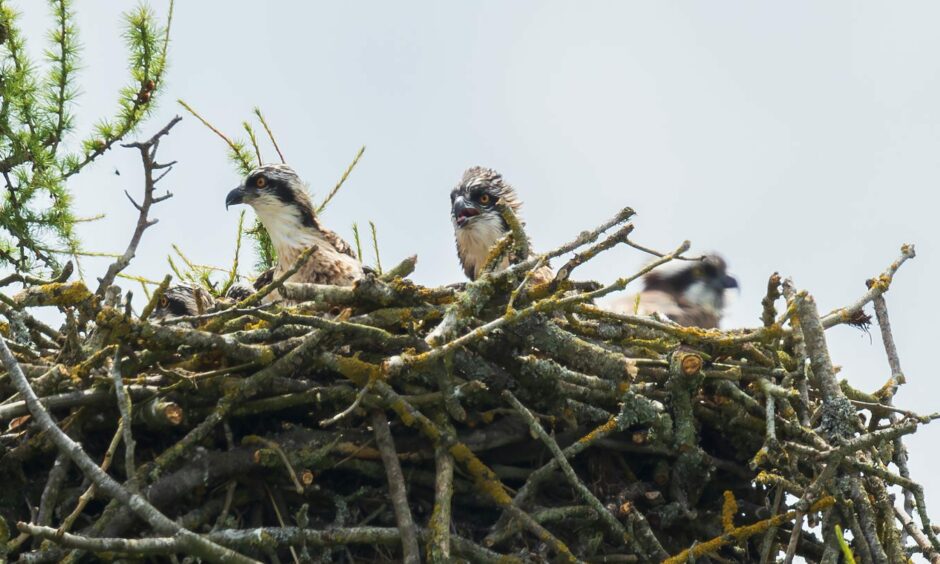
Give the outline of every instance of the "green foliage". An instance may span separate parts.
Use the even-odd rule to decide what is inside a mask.
[[[834,527],[837,540],[844,557],[847,564],[855,564],[856,561],[853,553],[850,547],[844,537],[842,529],[840,525],[836,524]]]
[[[243,210],[240,214],[237,230],[236,239],[236,245],[233,260],[228,277],[219,292],[220,295],[225,295],[237,279],[240,253],[244,230],[244,225],[245,213]]]
[[[377,234],[377,230],[375,224],[370,219],[369,223],[371,232],[372,241],[375,257],[375,267],[378,273],[378,274],[382,274],[383,270],[381,264]]]
[[[0,108],[0,175],[5,189],[0,206],[0,263],[25,272],[39,268],[58,269],[58,253],[79,254],[79,243],[73,230],[77,219],[73,214],[67,180],[133,131],[152,110],[155,94],[159,90],[166,65],[166,51],[169,34],[169,19],[164,26],[145,5],[125,14],[125,41],[129,55],[130,81],[118,95],[118,110],[113,118],[99,120],[92,133],[86,137],[77,153],[67,154],[61,144],[73,130],[74,116],[72,112],[78,90],[76,74],[80,51],[71,0],[49,0],[53,21],[42,65],[37,65],[28,57],[26,42],[18,26],[18,14],[7,0],[0,0]]]
[[[365,151],[365,146],[362,146],[359,150],[354,158],[332,190],[326,196],[321,204],[317,208],[317,214],[321,214],[326,208],[329,203],[342,187],[349,175],[357,164]]]
[[[178,258],[182,263],[182,267],[173,260],[173,256],[168,256],[168,262],[177,279],[195,287],[201,287],[209,290],[211,294],[217,296],[221,295],[225,292],[219,289],[217,283],[212,280],[212,273],[219,273],[227,277],[230,271],[218,267],[194,263],[185,255],[178,245],[173,244],[172,247]],[[223,282],[224,289],[227,290],[229,285]]]
[[[353,223],[352,228],[356,250],[356,255],[359,261],[363,263],[363,256],[360,235],[358,225],[357,223]]]

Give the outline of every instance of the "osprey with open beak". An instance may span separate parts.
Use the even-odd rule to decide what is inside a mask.
[[[504,181],[502,175],[491,169],[480,167],[472,167],[465,172],[460,182],[451,192],[451,217],[454,228],[458,258],[467,277],[474,280],[480,276],[486,261],[494,245],[511,231],[506,223],[496,206],[500,202],[506,205],[519,217],[521,202],[512,186]],[[533,282],[538,283],[551,279],[553,273],[549,267],[544,266],[534,273]],[[505,258],[494,270],[501,270],[509,267],[509,259]]]
[[[277,253],[277,262],[272,276],[276,278],[291,268],[301,253],[309,247],[316,246],[316,250],[301,269],[289,278],[289,282],[315,283],[348,286],[363,277],[363,268],[351,246],[335,233],[323,227],[318,218],[305,186],[292,168],[284,164],[271,164],[258,167],[248,174],[241,185],[229,192],[226,198],[226,207],[239,204],[246,204],[252,207],[269,235]]]

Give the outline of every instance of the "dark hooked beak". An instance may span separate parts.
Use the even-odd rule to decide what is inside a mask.
[[[723,289],[739,288],[738,282],[735,278],[727,274],[722,277],[721,281]]]
[[[452,212],[453,216],[459,227],[463,227],[471,218],[480,214],[479,210],[471,204],[468,204],[464,197],[459,197],[453,202]]]
[[[239,186],[228,193],[225,202],[227,208],[232,205],[242,204],[244,202],[244,198],[245,192],[243,187]]]

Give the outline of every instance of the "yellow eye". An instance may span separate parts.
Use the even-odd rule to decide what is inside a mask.
[[[266,186],[267,182],[265,177],[261,176],[260,176],[255,180],[255,184],[257,188],[263,188]]]
[[[164,308],[168,306],[169,302],[168,298],[165,296],[161,296],[159,305]]]
[[[485,205],[486,205],[490,203],[491,198],[489,194],[483,193],[485,194],[481,194],[478,200],[480,204]]]

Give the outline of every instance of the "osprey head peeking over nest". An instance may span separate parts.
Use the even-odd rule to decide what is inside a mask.
[[[681,325],[708,328],[718,328],[725,305],[725,294],[727,290],[738,287],[738,281],[728,274],[726,262],[719,255],[711,254],[698,261],[673,261],[654,270],[643,277],[644,289],[640,294],[617,299],[611,303],[611,309],[620,313],[646,315],[658,313]]]
[[[236,282],[230,286],[223,297],[216,298],[208,291],[201,287],[190,285],[175,285],[168,287],[156,305],[150,317],[161,322],[180,317],[197,316],[212,312],[218,304],[230,305],[245,299],[255,293],[255,289],[242,282]]]
[[[252,206],[271,239],[277,254],[277,263],[272,274],[276,278],[292,267],[300,254],[309,247],[316,246],[316,250],[301,269],[287,281],[339,285],[351,285],[363,276],[363,267],[350,246],[336,234],[321,225],[306,189],[296,172],[286,164],[271,164],[258,167],[248,174],[242,185],[229,192],[226,198],[226,206],[245,203]]]
[[[161,297],[152,314],[152,318],[159,321],[180,317],[203,315],[215,305],[216,301],[211,294],[202,288],[186,285],[175,285],[169,287]]]
[[[452,209],[451,217],[454,228],[458,256],[466,276],[472,280],[479,277],[492,248],[496,243],[510,232],[510,228],[506,223],[496,206],[498,202],[505,204],[518,216],[521,208],[521,203],[514,189],[502,179],[502,175],[494,170],[477,166],[466,170],[461,180],[450,194]],[[532,280],[537,283],[551,278],[551,270],[547,267],[541,267]],[[507,258],[493,270],[501,270],[510,266]]]

